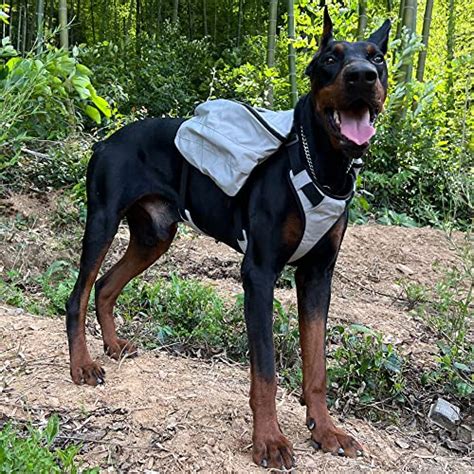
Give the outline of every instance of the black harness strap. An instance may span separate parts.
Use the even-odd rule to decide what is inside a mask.
[[[324,198],[324,196],[315,185],[311,182],[301,188],[302,192],[304,193],[306,197],[311,203],[313,207],[317,206]]]
[[[293,132],[286,144],[286,146],[290,161],[290,164],[293,174],[296,175],[305,169],[304,165],[300,157],[300,148],[299,139],[297,134]]]
[[[185,214],[184,213],[186,207],[187,185],[189,173],[189,164],[185,158],[183,158],[183,163],[181,172],[180,185],[179,193],[178,210],[182,218]]]

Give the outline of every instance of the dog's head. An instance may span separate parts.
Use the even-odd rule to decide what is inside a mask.
[[[387,92],[387,68],[384,56],[387,51],[388,37],[391,25],[389,19],[365,41],[352,43],[333,40],[333,24],[325,8],[323,33],[319,50],[313,58],[306,71],[311,80],[312,92],[316,112],[330,137],[332,145],[351,158],[362,156],[367,149],[371,138],[375,133],[374,124],[378,114],[382,111]]]

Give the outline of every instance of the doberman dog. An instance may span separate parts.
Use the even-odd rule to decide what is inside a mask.
[[[249,345],[251,368],[250,405],[253,415],[253,459],[258,465],[277,468],[294,466],[292,445],[283,434],[277,420],[275,397],[277,388],[272,331],[273,291],[278,276],[301,241],[305,228],[305,219],[288,179],[292,160],[298,161],[318,187],[333,196],[345,195],[355,182],[350,163],[364,155],[374,132],[373,123],[383,107],[387,91],[387,69],[385,61],[390,24],[388,20],[365,41],[350,43],[333,39],[331,18],[325,10],[323,32],[319,48],[307,69],[312,90],[299,101],[295,110],[295,128],[300,136],[291,160],[285,146],[254,170],[244,187],[235,197],[229,197],[208,177],[192,167],[187,170],[186,207],[192,210],[194,222],[209,235],[241,252],[237,241],[245,227],[248,241],[241,269],[245,297],[244,309]],[[96,144],[87,172],[88,211],[78,278],[67,304],[67,332],[69,347],[71,376],[75,383],[93,385],[103,383],[105,372],[91,357],[86,346],[85,319],[90,292],[95,282],[95,304],[106,354],[115,359],[126,353],[135,354],[137,349],[128,341],[117,337],[113,314],[114,305],[124,286],[151,265],[169,249],[180,221],[180,187],[185,160],[173,143],[183,119],[164,118],[143,120],[126,126],[104,141]],[[326,452],[353,457],[362,454],[362,445],[334,424],[328,411],[326,400],[325,338],[333,270],[348,220],[347,207],[338,220],[310,251],[295,262],[300,336],[303,372],[303,403],[307,406],[306,422],[314,445]],[[127,220],[130,231],[129,245],[122,259],[96,281],[100,267],[123,217]]]

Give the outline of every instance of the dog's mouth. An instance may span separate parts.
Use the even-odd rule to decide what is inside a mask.
[[[375,123],[378,113],[378,109],[362,101],[353,102],[350,107],[337,109],[333,108],[325,108],[326,119],[331,133],[340,141],[342,145],[355,145],[359,147],[364,147],[368,146],[370,139],[376,134]]]

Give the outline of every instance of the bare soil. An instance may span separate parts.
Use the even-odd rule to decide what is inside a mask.
[[[101,355],[101,341],[89,337],[92,354],[99,357],[107,372],[107,384],[94,388],[74,385],[69,378],[67,348],[63,320],[31,316],[12,308],[1,306],[0,311],[0,353],[2,398],[0,404],[0,417],[28,420],[41,424],[49,414],[58,413],[62,422],[61,440],[83,443],[82,458],[86,464],[115,472],[171,472],[203,470],[207,472],[256,472],[260,470],[252,464],[250,455],[251,433],[251,415],[248,403],[248,370],[242,367],[184,359],[157,351],[143,353],[138,358],[116,363]],[[363,459],[353,460],[315,452],[308,442],[308,432],[304,425],[304,408],[284,390],[279,390],[277,403],[281,427],[295,445],[298,472],[323,471],[351,472],[378,471],[401,471],[420,472],[469,471],[472,467],[465,458],[460,458],[435,443],[424,440],[417,432],[405,427],[392,426],[381,429],[376,425],[350,417],[338,421],[363,443],[368,453]]]
[[[115,363],[103,355],[101,342],[92,330],[88,337],[92,356],[100,359],[107,372],[106,385],[95,388],[74,385],[70,380],[64,322],[61,318],[49,318],[29,315],[22,310],[0,305],[0,422],[10,419],[26,421],[41,425],[50,414],[57,413],[62,421],[59,441],[82,443],[81,459],[89,466],[100,466],[104,472],[173,472],[202,470],[206,472],[256,472],[261,470],[251,463],[251,414],[248,404],[248,368],[220,360],[206,361],[173,356],[161,351],[142,351],[138,358]],[[399,280],[430,284],[439,279],[445,268],[458,265],[459,261],[453,246],[463,237],[459,234],[448,240],[442,232],[427,228],[417,229],[369,225],[349,227],[337,266],[330,315],[331,324],[361,323],[380,331],[404,353],[414,355],[421,365],[431,364],[437,347],[427,327],[408,312]],[[298,472],[356,472],[375,471],[443,472],[447,471],[472,472],[471,460],[443,447],[434,434],[420,431],[416,425],[402,426],[370,422],[333,412],[337,422],[354,435],[367,449],[364,459],[352,460],[315,452],[309,443],[309,433],[304,425],[304,411],[295,395],[280,388],[278,395],[279,425],[295,446]],[[25,275],[41,274],[55,259],[71,259],[77,262],[80,237],[77,227],[58,229],[53,223],[55,197],[45,203],[26,197],[15,197],[4,204],[6,220],[2,220],[3,239],[0,255],[0,272],[14,269]],[[143,276],[148,279],[174,271],[212,284],[221,295],[229,299],[242,292],[239,280],[240,255],[206,237],[187,232],[181,234],[167,254]],[[107,267],[122,254],[127,242],[127,229],[122,227],[109,253]],[[287,306],[296,305],[294,289],[277,288],[275,297]],[[23,219],[23,226],[12,225],[13,219]]]

